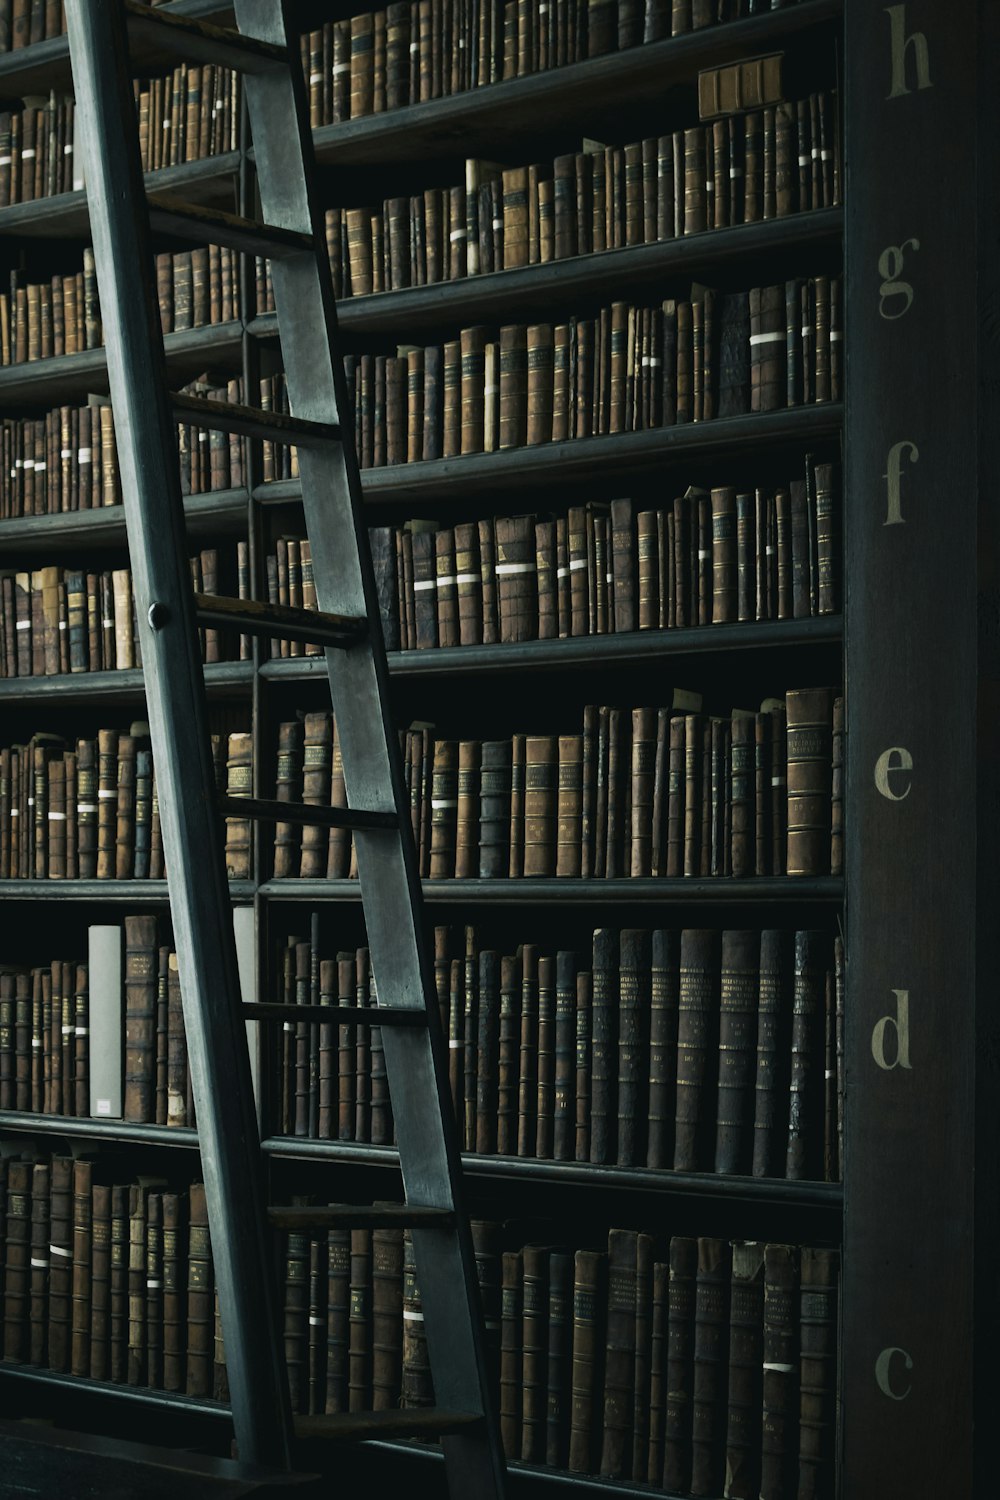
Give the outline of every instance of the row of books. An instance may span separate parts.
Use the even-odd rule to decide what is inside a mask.
[[[473,6],[466,0],[399,0],[380,10],[329,23],[301,38],[303,72],[309,85],[310,121],[313,128],[387,110],[558,67],[774,8],[778,0],[606,0],[598,5],[580,0],[506,0],[505,4]]]
[[[213,1368],[217,1323],[205,1188],[196,1182],[185,1192],[169,1191],[164,1179],[146,1177],[130,1182],[114,1182],[102,1161],[56,1155],[32,1160],[0,1156],[0,1198],[7,1213],[3,1263],[3,1357],[7,1361],[134,1387],[151,1387],[208,1399],[223,1394]]]
[[[90,1077],[89,973],[85,961],[53,960],[37,967],[0,967],[0,1110],[17,1110],[75,1117],[91,1114]]]
[[[810,98],[619,147],[588,141],[583,151],[560,155],[549,163],[507,168],[479,160],[466,160],[464,182],[368,206],[331,209],[326,213],[326,235],[337,298],[396,290],[676,237],[835,205],[841,201],[839,152],[834,149],[835,96],[814,93]],[[258,311],[273,308],[264,260],[257,258]]]
[[[0,679],[142,667],[142,657],[130,569],[88,571],[51,566],[35,571],[0,575]],[[206,547],[189,560],[195,592],[249,597],[249,562],[247,542],[238,542],[223,550]],[[208,663],[249,658],[249,640],[211,627],[199,630],[202,659]]]
[[[0,421],[0,519],[92,509],[121,502],[121,486],[115,442],[113,412],[108,397],[92,396],[84,407],[57,407],[41,417],[7,417]],[[198,494],[244,485],[245,478],[242,437],[181,423],[177,427],[181,485],[183,494]],[[202,395],[205,399],[242,403],[243,381],[235,378],[224,385],[213,384],[206,376],[181,387],[182,393]]]
[[[403,348],[395,355],[345,355],[348,389],[354,393],[355,440],[361,468],[508,449],[594,435],[656,429],[671,425],[841,399],[842,349],[839,278],[819,277],[746,292],[717,294],[704,287],[692,302],[668,300],[651,308],[616,302],[592,318],[571,318],[567,323],[467,328],[447,343]],[[264,480],[290,478],[298,474],[295,449],[264,443]],[[283,376],[267,377],[267,401],[274,410],[288,409]]]
[[[511,738],[481,741],[438,737],[432,726],[406,730],[402,754],[421,875],[430,879],[582,877],[587,878],[841,874],[843,855],[843,700],[828,688],[790,690],[783,699],[766,699],[759,713],[737,710],[728,718],[700,714],[700,695],[675,689],[671,705],[659,708],[585,707],[581,732],[569,734],[514,734]],[[278,725],[277,799],[343,807],[347,805],[338,733],[331,713],[312,712]],[[274,843],[274,877],[344,878],[357,872],[349,830],[277,824]]]
[[[796,1246],[659,1235],[617,1227],[582,1244],[554,1225],[473,1221],[473,1238],[486,1326],[488,1369],[499,1393],[502,1437],[508,1458],[612,1478],[633,1478],[676,1493],[708,1495],[728,1494],[774,1500],[829,1494],[836,1401],[836,1325],[840,1263],[835,1251]],[[116,1183],[102,1161],[60,1156],[30,1160],[0,1157],[0,1189],[7,1227],[3,1253],[4,1359],[83,1377],[225,1400],[228,1394],[203,1184],[178,1192],[162,1178]],[[288,1234],[282,1244],[284,1349],[293,1411],[305,1413],[429,1406],[434,1402],[417,1265],[410,1236],[405,1231],[335,1229],[323,1235]]]
[[[19,49],[64,34],[66,30],[65,6],[62,0],[0,0],[0,53]],[[147,0],[152,5],[162,4],[165,0]]]
[[[435,928],[435,976],[460,1142],[466,1152],[668,1170],[838,1181],[843,1118],[843,950],[841,940],[821,931],[603,928],[594,932],[590,951],[551,950],[527,941],[506,955],[483,943],[475,928]],[[393,1122],[379,1028],[294,1022],[296,1004],[370,1008],[378,999],[367,947],[322,957],[316,940],[292,936],[279,949],[276,973],[290,1018],[268,1050],[275,1084],[276,1129],[287,1135],[378,1144],[393,1143]]]
[[[162,841],[148,724],[135,720],[126,735],[115,729],[100,729],[95,737],[68,743],[59,735],[38,732],[29,742],[0,749],[0,879],[135,879],[164,877]],[[233,796],[250,796],[250,733],[212,734],[211,747],[217,789]],[[250,876],[250,833],[248,819],[226,819],[226,856],[230,877],[244,879]]]
[[[24,363],[101,347],[103,338],[93,250],[84,248],[82,272],[53,275],[48,282],[26,282],[22,271],[11,271],[9,292],[0,293],[0,365]],[[214,245],[191,251],[158,254],[156,258],[157,293],[164,333],[231,321],[238,316],[239,285],[237,252]]]

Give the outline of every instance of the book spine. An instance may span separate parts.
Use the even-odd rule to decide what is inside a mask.
[[[751,1125],[754,1095],[754,1053],[757,1034],[760,934],[755,931],[725,931],[722,936],[717,1124],[714,1170],[718,1173],[748,1173],[752,1152]]]
[[[729,1371],[725,1469],[729,1493],[736,1500],[756,1500],[759,1494],[762,1387],[764,1281],[764,1246],[753,1241],[733,1244],[730,1304]]]

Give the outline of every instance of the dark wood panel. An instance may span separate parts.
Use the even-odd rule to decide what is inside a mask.
[[[850,0],[847,6],[847,127],[851,142],[848,199],[847,675],[849,684],[848,807],[847,1183],[843,1353],[844,1495],[853,1500],[974,1494],[973,1359],[977,1341],[973,1296],[976,1256],[973,1189],[996,1196],[995,1164],[980,1184],[980,1151],[973,1146],[977,1103],[977,1025],[996,1012],[996,550],[977,513],[995,510],[996,462],[980,464],[977,395],[993,397],[981,417],[996,431],[996,245],[976,223],[977,142],[995,156],[997,135],[979,123],[976,59],[993,55],[979,24],[994,7],[963,0],[945,10],[927,0],[881,9]],[[976,598],[986,579],[991,590],[988,612]],[[982,649],[992,631],[988,680]],[[980,1483],[995,1486],[995,1461]]]
[[[145,695],[142,669],[124,669],[66,675],[0,679],[0,703],[46,706],[53,703],[65,706],[81,703],[92,705],[143,702]],[[206,664],[204,669],[206,688],[210,698],[225,696],[246,697],[251,693],[254,669],[251,661]]]
[[[89,238],[89,217],[85,191],[63,193],[22,203],[13,204],[0,210],[0,238]],[[241,160],[239,152],[230,152],[176,165],[145,174],[149,191],[172,191],[188,201],[216,205],[234,209],[236,205],[236,180]]]
[[[46,553],[50,555],[64,549],[124,546],[126,539],[124,509],[119,504],[96,509],[0,520],[0,551],[4,554]],[[232,535],[245,534],[249,497],[246,489],[229,489],[185,497],[184,505],[186,527],[189,535],[223,534]]]
[[[108,388],[106,351],[100,348],[0,368],[0,402],[5,406],[27,407],[70,402],[93,391],[106,392]],[[234,321],[174,332],[164,336],[164,350],[170,377],[181,383],[198,375],[209,365],[236,371],[242,366],[242,323]]]

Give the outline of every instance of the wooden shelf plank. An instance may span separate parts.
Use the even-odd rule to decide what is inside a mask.
[[[126,541],[124,509],[120,504],[93,509],[0,520],[0,550],[4,555],[49,552],[58,548],[89,548],[124,546]],[[216,534],[245,535],[249,497],[247,489],[235,488],[184,497],[184,511],[189,535]]]
[[[63,675],[0,679],[0,703],[11,705],[22,703],[57,703],[68,705],[82,703],[90,705],[141,702],[145,696],[143,674],[140,668]],[[204,664],[206,690],[211,698],[248,695],[251,690],[254,670],[252,661]]]
[[[835,907],[843,900],[844,881],[838,876],[806,877],[779,876],[738,879],[726,877],[705,878],[539,879],[426,879],[422,882],[424,902],[480,905],[555,904],[594,906],[641,904],[775,904],[805,903]],[[274,901],[360,901],[360,882],[348,879],[291,879],[268,880],[259,886],[260,894]]]
[[[164,1390],[133,1386],[78,1377],[28,1365],[0,1362],[0,1375],[27,1382],[36,1382],[56,1390],[91,1395],[109,1396],[136,1403],[191,1413],[197,1412],[231,1421],[229,1408],[220,1403]]]
[[[73,879],[69,880],[51,879],[2,879],[0,883],[0,900],[17,901],[59,901],[96,902],[129,906],[164,905],[168,902],[167,880],[138,879],[124,880]],[[233,880],[229,884],[230,899],[237,904],[247,904],[253,900],[254,882]]]
[[[12,1110],[0,1111],[0,1130],[9,1136],[21,1132],[34,1135],[57,1136],[70,1139],[95,1139],[132,1142],[141,1144],[198,1149],[198,1137],[194,1129],[133,1123],[115,1119],[58,1116]]]

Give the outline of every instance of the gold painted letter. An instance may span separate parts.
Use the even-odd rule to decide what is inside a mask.
[[[907,83],[907,52],[912,47],[916,70],[916,87],[918,91],[931,87],[928,46],[925,35],[919,31],[906,36],[905,3],[885,7],[890,23],[891,85],[887,98],[891,99],[907,95],[911,91]]]
[[[878,1387],[883,1394],[894,1401],[902,1401],[908,1396],[912,1387],[908,1383],[905,1390],[893,1391],[891,1384],[891,1368],[894,1356],[901,1356],[905,1370],[910,1372],[913,1368],[913,1360],[904,1348],[893,1346],[882,1350],[875,1363],[875,1376]]]
[[[878,260],[878,271],[882,279],[879,290],[879,310],[882,317],[888,320],[895,320],[905,315],[909,310],[914,298],[912,283],[900,278],[907,249],[919,250],[920,246],[918,239],[910,238],[897,245],[890,245],[883,250]],[[902,305],[896,305],[893,310],[886,310],[887,301],[903,298]]]
[[[890,1071],[898,1067],[908,1070],[912,1069],[909,1046],[909,999],[908,990],[893,989],[896,1000],[896,1015],[886,1014],[875,1024],[871,1040],[871,1048],[874,1059],[881,1070]],[[887,1056],[886,1045],[891,1030],[890,1046],[894,1052],[892,1059]]]
[[[887,481],[887,515],[884,525],[903,524],[904,520],[901,513],[901,466],[905,452],[910,463],[916,463],[919,459],[919,450],[915,444],[906,439],[893,445],[888,452],[886,473],[882,477]]]
[[[903,747],[892,747],[880,754],[875,767],[875,784],[878,791],[890,801],[897,802],[904,800],[911,790],[909,782],[904,789],[897,791],[892,789],[889,778],[896,773],[910,771],[913,767],[912,755]]]

